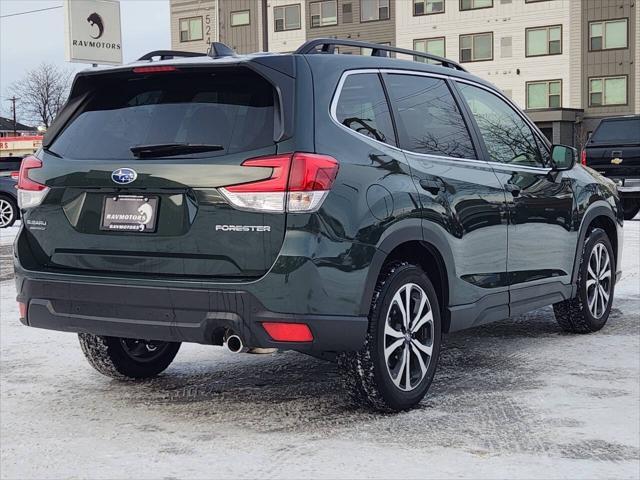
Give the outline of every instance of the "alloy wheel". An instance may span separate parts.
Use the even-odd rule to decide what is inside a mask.
[[[426,293],[420,286],[414,283],[407,283],[399,288],[393,297],[385,318],[384,341],[384,356],[388,374],[397,388],[403,391],[410,391],[416,388],[426,376],[431,361],[434,343],[434,329],[432,309]]]
[[[592,316],[599,319],[603,316],[608,306],[611,293],[612,280],[611,282],[612,273],[611,262],[608,250],[603,243],[597,243],[592,250],[588,263],[586,288],[587,292],[587,302],[589,310]]]
[[[11,203],[6,199],[0,198],[0,228],[3,228],[11,224],[14,218],[15,212],[13,207]]]

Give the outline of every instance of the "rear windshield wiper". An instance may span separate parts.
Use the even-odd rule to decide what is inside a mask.
[[[145,158],[169,156],[173,156],[183,154],[197,153],[224,150],[223,145],[213,144],[199,144],[177,143],[169,143],[165,144],[161,144],[139,145],[130,147],[130,151],[138,158]]]

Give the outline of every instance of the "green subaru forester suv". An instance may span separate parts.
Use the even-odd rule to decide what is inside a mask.
[[[168,51],[152,52],[131,65],[86,70],[76,76],[67,104],[45,136],[42,150],[22,161],[18,194],[24,220],[15,244],[16,281],[21,320],[24,325],[78,333],[83,352],[97,371],[115,378],[149,378],[168,368],[183,341],[226,346],[234,352],[263,348],[291,349],[337,362],[352,400],[379,410],[403,410],[418,404],[434,378],[443,334],[513,316],[550,304],[562,329],[582,333],[600,330],[607,321],[620,268],[623,215],[615,184],[578,163],[574,148],[551,144],[517,106],[492,85],[472,75],[454,61],[418,52],[349,40],[319,39],[307,42],[294,53],[240,55],[215,42],[207,55]],[[336,46],[371,49],[369,56],[337,54]],[[392,56],[408,55],[422,61],[403,60]]]

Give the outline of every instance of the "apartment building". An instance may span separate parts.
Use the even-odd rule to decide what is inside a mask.
[[[283,52],[293,51],[307,39],[318,37],[349,38],[423,51],[457,60],[473,73],[494,83],[523,108],[553,142],[582,145],[602,117],[640,112],[640,95],[638,84],[640,77],[640,13],[637,0],[259,0],[171,0],[172,45],[175,50],[206,51],[211,41],[222,41],[241,53],[264,50]],[[342,47],[341,54],[368,54],[367,50]]]

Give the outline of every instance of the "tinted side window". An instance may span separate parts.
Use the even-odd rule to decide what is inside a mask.
[[[342,88],[336,109],[336,118],[340,123],[353,130],[364,135],[392,145],[396,145],[394,133],[388,104],[378,74],[354,74],[347,77]]]
[[[497,96],[483,89],[466,84],[458,83],[459,87],[466,101],[476,120],[490,157],[490,161],[496,162],[529,166],[544,166],[544,162],[539,150],[534,134],[530,127],[512,107]]]
[[[418,153],[463,158],[475,159],[476,155],[470,136],[462,116],[445,81],[441,79],[422,76],[399,74],[391,74],[384,78],[388,83],[391,98],[398,111],[397,124],[402,148]]]

